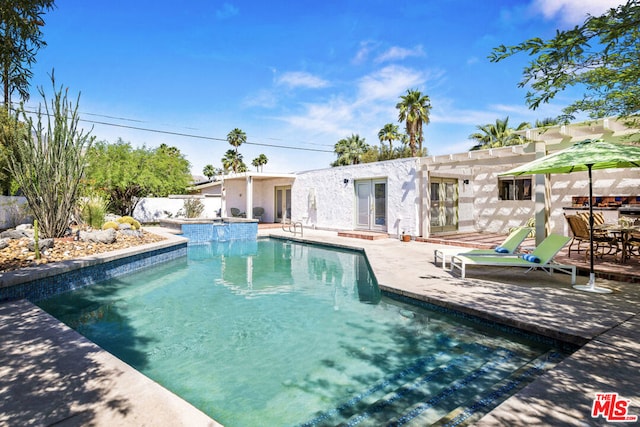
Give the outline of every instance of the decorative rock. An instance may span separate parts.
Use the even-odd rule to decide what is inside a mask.
[[[20,239],[24,237],[32,237],[33,233],[29,234],[26,230],[7,230],[0,233],[0,238],[16,239]]]
[[[110,221],[117,222],[117,219],[121,217],[119,215],[111,214],[106,214],[104,217],[104,222],[108,222]]]
[[[130,230],[131,228],[131,224],[125,223],[120,223],[118,226],[119,230]]]
[[[15,229],[20,231],[21,230],[33,230],[33,225],[28,223],[24,223],[26,224],[21,224],[15,227]]]
[[[0,250],[5,248],[9,246],[9,240],[11,239],[0,239]]]
[[[45,238],[43,239],[39,239],[38,245],[40,251],[43,251],[44,249],[53,248],[54,244],[54,239],[49,238]],[[29,251],[35,251],[35,242],[32,238],[27,244],[27,247]]]
[[[79,236],[79,240],[87,242],[93,242],[109,244],[116,242],[117,233],[115,229],[107,229],[105,230],[101,230],[89,232],[80,231]]]
[[[125,229],[124,230],[120,230],[120,233],[124,235],[138,237],[142,237],[143,235],[142,231],[141,230]]]

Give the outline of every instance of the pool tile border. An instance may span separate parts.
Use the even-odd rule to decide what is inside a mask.
[[[187,255],[187,239],[172,235],[162,235],[167,239],[158,242],[73,260],[42,265],[0,274],[0,303],[22,299],[27,299],[33,302],[65,292],[91,285],[112,278],[125,275]]]

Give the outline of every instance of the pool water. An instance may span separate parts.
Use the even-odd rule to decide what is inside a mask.
[[[38,305],[85,336],[228,427],[241,426],[330,425],[431,424],[454,410],[453,425],[493,406],[527,380],[527,373],[538,373],[560,356],[546,346],[516,338],[382,295],[362,253],[288,242],[275,239],[189,245],[188,256],[155,268],[43,300]]]

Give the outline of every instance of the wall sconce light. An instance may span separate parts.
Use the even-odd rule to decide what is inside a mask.
[[[345,178],[344,180],[343,178],[343,183],[346,184],[350,183],[349,182],[349,179]]]
[[[465,184],[469,184],[469,180],[468,179],[464,179],[463,182]]]

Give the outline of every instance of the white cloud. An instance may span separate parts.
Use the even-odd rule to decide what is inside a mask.
[[[369,102],[373,100],[396,99],[408,89],[414,88],[422,85],[425,81],[425,75],[416,70],[400,66],[396,66],[390,65],[366,76],[362,77],[358,83],[358,93],[357,97],[360,102]]]
[[[308,133],[319,134],[328,134],[337,136],[349,133],[349,129],[353,127],[354,113],[352,104],[341,99],[337,98],[325,103],[311,104],[305,104],[305,109],[302,114],[282,117],[280,119],[295,127]]]
[[[616,0],[534,0],[532,5],[534,9],[543,14],[545,18],[549,19],[557,17],[566,24],[579,24],[585,21],[587,14],[595,16],[601,15],[609,9],[625,3],[624,1]]]
[[[356,54],[352,61],[353,63],[358,64],[365,62],[371,52],[375,47],[377,43],[370,41],[361,41],[360,44],[360,48]]]
[[[423,46],[419,45],[411,49],[394,46],[389,49],[378,56],[374,61],[378,63],[392,61],[402,60],[408,57],[419,57],[424,56]]]
[[[238,15],[239,11],[239,9],[231,4],[229,3],[224,3],[220,9],[216,10],[216,17],[221,20],[227,19],[232,17]]]
[[[281,85],[288,86],[294,88],[300,87],[311,88],[315,89],[322,88],[329,86],[329,82],[323,79],[306,72],[286,72],[276,80],[276,85]]]

